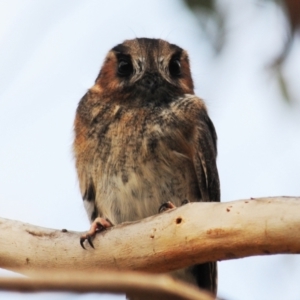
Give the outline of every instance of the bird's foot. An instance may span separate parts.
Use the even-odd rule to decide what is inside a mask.
[[[84,242],[87,240],[91,247],[94,248],[94,246],[92,242],[92,240],[95,236],[98,233],[105,230],[106,229],[113,226],[113,225],[110,220],[104,218],[98,217],[92,222],[92,223],[90,228],[88,232],[80,237],[80,244],[83,249],[87,249],[84,246]]]
[[[169,210],[172,209],[176,208],[176,206],[170,201],[163,203],[159,208],[158,212],[161,213]],[[184,205],[190,202],[186,199],[182,201],[181,205]]]

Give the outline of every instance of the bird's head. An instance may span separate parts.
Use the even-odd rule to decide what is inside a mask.
[[[193,83],[191,75],[188,56],[186,51],[179,47],[160,39],[137,38],[132,40],[127,40],[111,49],[107,55],[96,82],[95,86],[101,90],[104,97],[118,101],[141,102],[145,105],[169,103],[173,98],[187,94],[193,94]]]

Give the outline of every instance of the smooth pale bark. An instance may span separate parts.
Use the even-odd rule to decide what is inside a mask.
[[[103,269],[126,270],[135,270],[151,272],[164,272],[203,262],[230,259],[256,255],[287,253],[300,253],[300,239],[297,238],[300,232],[300,198],[276,197],[272,198],[252,199],[221,203],[191,203],[155,216],[137,222],[118,225],[97,235],[93,242],[95,249],[86,244],[87,250],[82,249],[79,244],[80,233],[71,231],[65,232],[57,230],[43,228],[6,219],[0,219],[1,244],[0,251],[0,267],[29,275],[32,270],[99,270]]]

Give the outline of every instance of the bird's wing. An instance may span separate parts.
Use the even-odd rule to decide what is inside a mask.
[[[218,172],[216,164],[217,148],[217,135],[213,124],[205,110],[202,110],[199,117],[197,121],[197,126],[194,132],[194,141],[193,162],[198,181],[199,186],[201,193],[202,201],[206,202],[213,201],[220,202],[220,186]]]
[[[217,148],[216,141],[217,143],[217,135],[214,126],[205,109],[201,109],[201,112],[197,121],[196,129],[194,132],[193,146],[194,144],[193,159],[194,167],[198,181],[198,183],[201,193],[201,201],[213,201],[220,202],[220,186],[218,172],[216,164]],[[217,290],[217,262],[208,262],[206,263],[192,266],[190,270],[196,281],[199,287],[209,290],[216,296]]]

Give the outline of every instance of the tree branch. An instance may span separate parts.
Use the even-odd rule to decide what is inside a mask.
[[[34,270],[42,269],[65,270],[99,270],[103,269],[126,270],[135,270],[151,272],[166,272],[198,263],[257,255],[287,253],[300,253],[300,240],[294,237],[300,230],[300,198],[276,197],[252,200],[244,200],[222,203],[191,203],[170,211],[137,222],[121,224],[98,234],[93,242],[96,249],[91,248],[87,245],[87,250],[83,250],[79,244],[79,238],[81,233],[68,231],[67,232],[39,227],[15,221],[0,219],[1,244],[0,251],[0,267],[29,275]]]
[[[147,296],[151,299],[194,300],[214,300],[215,298],[208,293],[188,284],[175,280],[168,276],[164,275],[152,275],[144,273],[123,271],[123,272],[98,270],[97,272],[71,271],[64,270],[63,272],[48,271],[46,272],[35,272],[31,274],[31,278],[0,278],[0,290],[16,291],[23,292],[60,291],[77,292],[81,293],[86,292],[118,293],[125,294],[136,297],[142,297],[142,299],[148,299]]]

